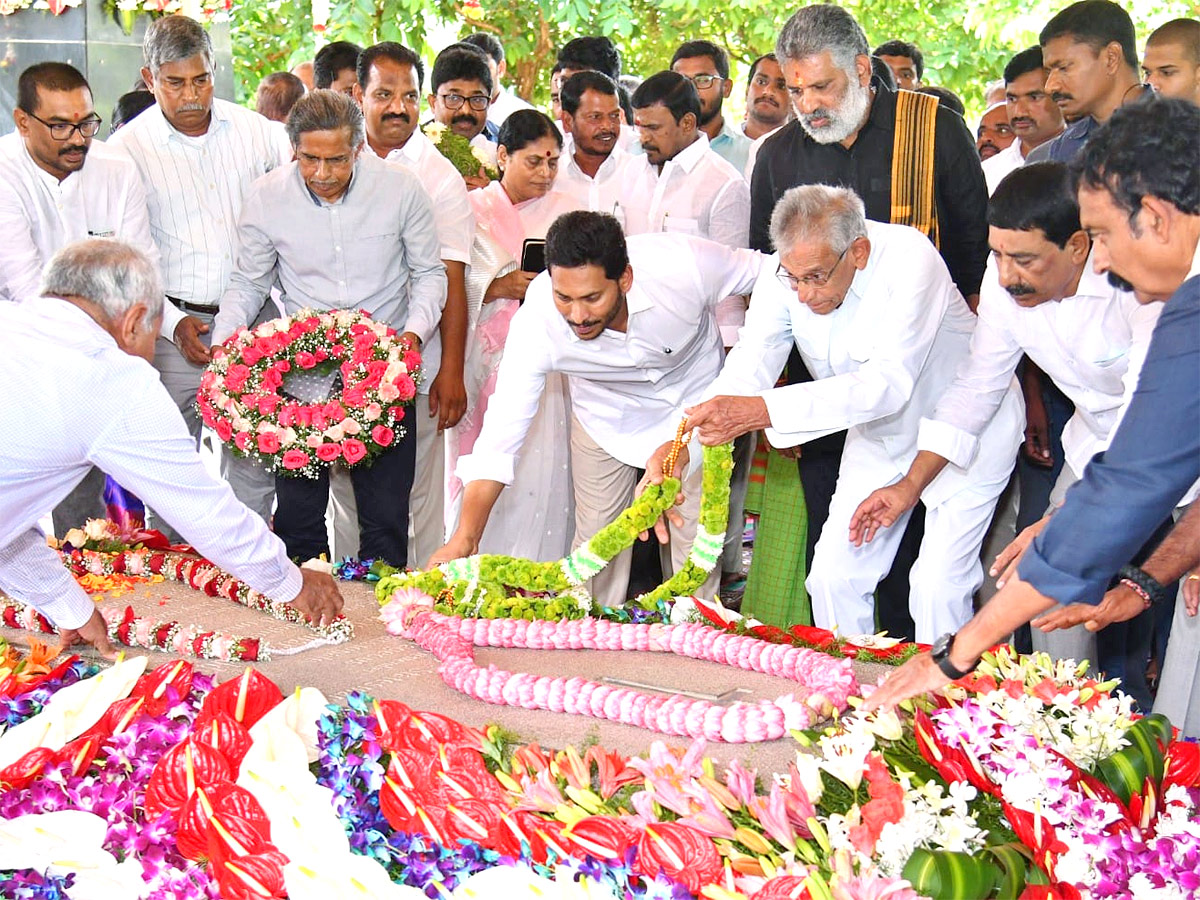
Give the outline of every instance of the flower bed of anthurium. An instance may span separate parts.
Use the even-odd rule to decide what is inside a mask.
[[[440,715],[355,693],[339,706],[309,687],[288,695],[253,669],[218,685],[182,659],[147,672],[144,656],[101,667],[75,659],[26,658],[4,645],[0,656],[0,895],[7,898],[505,898],[809,898],[815,900],[934,897],[1193,897],[1200,888],[1200,749],[1177,739],[1161,717],[1133,718],[1128,699],[1074,667],[1000,651],[987,656],[977,673],[930,702],[880,715],[848,714],[825,728],[796,733],[798,755],[786,773],[759,773],[737,762],[717,767],[698,740],[685,753],[654,742],[643,756],[627,758],[598,746],[547,750],[491,728],[478,731]]]

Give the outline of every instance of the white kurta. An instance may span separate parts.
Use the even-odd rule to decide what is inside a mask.
[[[817,624],[849,634],[874,632],[873,591],[890,566],[908,516],[857,549],[847,540],[849,520],[858,504],[873,490],[899,480],[915,458],[921,418],[932,410],[965,356],[975,321],[933,245],[921,233],[905,226],[867,222],[871,251],[866,268],[856,273],[842,305],[826,316],[815,315],[775,278],[778,256],[768,258],[756,285],[741,337],[706,395],[763,395],[773,424],[764,432],[774,446],[793,446],[848,428],[838,482],[807,583]],[[1024,423],[1022,403],[1012,380],[998,411],[980,438],[982,449],[969,467],[947,466],[922,494],[927,508],[926,531],[919,559],[911,572],[910,604],[919,640],[927,642],[970,619],[972,596],[983,578],[978,551],[998,497],[1011,472]],[[808,383],[773,388],[793,343],[817,379]]]

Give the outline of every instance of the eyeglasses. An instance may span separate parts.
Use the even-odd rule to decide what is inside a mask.
[[[829,282],[841,261],[845,256],[851,244],[844,249],[835,262],[825,274],[811,274],[799,277],[793,275],[784,268],[781,261],[775,274],[781,283],[790,290],[795,291],[802,285],[806,287],[823,287]]]
[[[708,74],[700,74],[688,77],[698,89],[707,89],[717,82],[725,80],[720,76]]]
[[[466,101],[473,110],[480,111],[486,110],[490,103],[490,98],[482,95],[475,95],[468,98],[456,93],[439,94],[440,99],[447,108],[453,110],[460,108]]]
[[[91,138],[97,134],[101,126],[102,118],[98,116],[94,116],[86,118],[77,123],[48,122],[31,113],[26,113],[32,118],[44,125],[48,128],[52,139],[60,142],[68,140],[77,129],[83,138]]]

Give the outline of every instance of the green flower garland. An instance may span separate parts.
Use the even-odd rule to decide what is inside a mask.
[[[374,588],[380,604],[389,602],[396,591],[416,591],[435,598],[435,609],[443,613],[471,617],[540,619],[582,618],[596,612],[594,601],[582,586],[647,530],[672,506],[681,481],[672,476],[659,485],[649,485],[616,519],[563,559],[553,562],[538,562],[501,555],[479,555],[450,561],[426,572],[391,572],[383,575]],[[733,444],[727,444],[703,448],[702,492],[696,537],[684,566],[662,585],[636,598],[635,603],[643,609],[653,609],[677,596],[690,595],[703,584],[722,554],[728,516]]]

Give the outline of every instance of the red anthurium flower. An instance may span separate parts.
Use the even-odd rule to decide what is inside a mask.
[[[472,797],[492,801],[500,801],[504,796],[504,788],[487,767],[480,752],[471,748],[463,747],[446,747],[440,755],[443,771],[452,777],[456,783],[466,789]]]
[[[482,744],[482,737],[478,732],[444,716],[429,712],[412,712],[406,719],[399,723],[394,733],[395,745],[431,755],[437,753],[439,745],[448,744],[479,748]]]
[[[273,849],[259,825],[234,814],[229,813],[219,814],[214,811],[209,823],[207,854],[213,870],[218,873],[226,860],[242,857]]]
[[[914,718],[914,735],[918,749],[924,759],[936,768],[948,782],[961,781],[971,784],[981,791],[999,796],[999,788],[983,772],[976,761],[963,749],[953,747],[942,741],[927,714],[919,711]]]
[[[1052,877],[1057,856],[1068,849],[1065,843],[1058,840],[1054,827],[1041,816],[1035,815],[1027,810],[1019,809],[1001,801],[1002,809],[1019,840],[1032,851],[1033,860],[1040,868]]]
[[[165,700],[159,701],[163,708],[158,712],[153,712],[150,707],[153,701],[144,696],[130,697],[114,702],[100,721],[92,730],[94,733],[101,734],[105,737],[115,734],[121,734],[142,715],[161,715],[165,710]]]
[[[621,819],[614,816],[600,815],[592,815],[584,818],[564,830],[564,836],[583,853],[598,859],[623,859],[628,848],[634,844],[637,838],[633,829]]]
[[[752,895],[751,900],[811,900],[811,895],[806,888],[807,878],[793,875],[784,875],[769,880],[756,892]]]
[[[1165,772],[1162,782],[1164,792],[1168,787],[1178,784],[1186,786],[1200,786],[1200,744],[1192,742],[1175,741],[1168,749],[1165,762]]]
[[[168,810],[176,815],[197,787],[213,788],[231,779],[232,771],[224,755],[209,746],[198,744],[189,738],[167,751],[159,760],[151,774],[145,794],[145,807],[148,817],[153,818]]]
[[[1043,885],[1028,884],[1017,900],[1081,900],[1081,894],[1074,886],[1063,882],[1057,882],[1049,885]]]
[[[678,823],[656,823],[646,826],[639,838],[635,870],[649,877],[656,877],[660,872],[683,884],[694,893],[698,893],[703,886],[718,881],[723,871],[721,859],[712,840],[695,829]]]
[[[198,788],[185,802],[180,811],[176,841],[182,855],[187,859],[198,862],[204,860],[207,856],[209,830],[209,823],[214,812],[211,798],[206,788]]]
[[[452,843],[460,839],[465,839],[488,845],[492,843],[502,815],[503,809],[496,804],[479,799],[463,799],[447,804],[444,820],[446,836]]]
[[[221,753],[228,760],[232,772],[236,773],[240,768],[241,762],[253,743],[246,727],[239,723],[228,713],[220,709],[216,714],[194,727],[192,737],[197,743],[211,747]]]
[[[807,644],[820,648],[829,646],[836,643],[836,637],[831,631],[813,626],[793,625],[788,629],[791,635]]]
[[[45,747],[37,747],[27,752],[10,765],[0,770],[0,786],[12,789],[22,789],[39,776],[46,765],[55,761],[55,752]]]
[[[400,784],[389,775],[384,779],[384,783],[379,792],[381,810],[389,823],[397,831],[412,833],[420,829],[420,821],[417,816],[417,809],[423,805],[424,798],[420,797],[415,791]]]
[[[95,734],[82,736],[64,745],[55,755],[55,763],[68,762],[71,766],[70,774],[74,776],[80,776],[89,769],[105,739],[102,735]]]
[[[262,852],[226,860],[215,872],[222,900],[270,900],[287,897],[283,869],[288,862],[288,858],[277,850],[271,849]]]
[[[222,683],[206,697],[198,719],[198,723],[215,715],[217,711],[224,710],[247,729],[253,726],[258,720],[283,699],[282,693],[275,683],[255,669],[247,668],[242,676]]]

